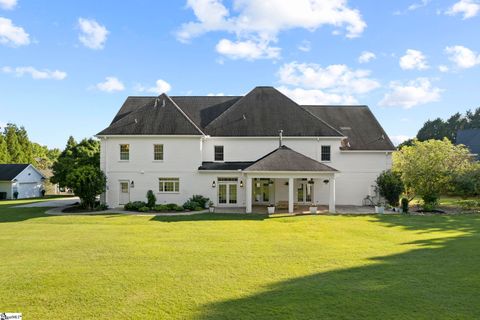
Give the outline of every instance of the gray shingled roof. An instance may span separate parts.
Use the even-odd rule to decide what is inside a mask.
[[[319,162],[302,154],[291,149],[284,145],[261,158],[245,169],[245,171],[301,171],[316,172],[314,171],[323,172],[336,172],[337,170],[329,166]]]
[[[202,162],[202,165],[197,169],[201,171],[208,170],[228,170],[230,171],[243,170],[254,163],[255,162]]]
[[[283,130],[283,135],[288,136],[341,136],[341,133],[303,109],[297,104],[277,90],[272,87],[256,87],[246,95],[240,99],[223,113],[205,127],[206,132],[213,136],[277,136],[280,129]]]
[[[330,124],[340,131],[348,138],[349,146],[345,145],[344,150],[383,150],[390,151],[396,149],[389,138],[373,114],[367,106],[332,106],[306,105],[301,107],[303,107],[314,115]]]
[[[0,181],[10,181],[12,180],[19,174],[29,166],[29,164],[0,164]]]
[[[457,133],[456,143],[458,144],[462,144],[468,147],[471,153],[473,154],[477,154],[477,159],[480,159],[480,128],[472,128],[474,129],[469,129],[459,130]]]
[[[115,121],[107,128],[97,134],[100,135],[200,135],[204,134],[166,94],[162,94],[156,99],[151,100],[145,105],[133,111],[127,111],[122,115]]]

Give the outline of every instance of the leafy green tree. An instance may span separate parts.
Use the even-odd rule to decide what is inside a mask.
[[[66,180],[66,184],[72,188],[75,195],[81,199],[81,203],[83,207],[91,210],[95,210],[95,200],[96,196],[104,192],[106,185],[106,178],[103,172],[97,166],[89,165],[82,165],[71,170],[67,175]]]
[[[464,198],[475,196],[480,196],[480,162],[475,162],[471,167],[464,171],[457,174],[454,178],[454,190],[455,194],[462,196]]]
[[[99,167],[100,161],[100,145],[98,141],[93,139],[84,139],[79,143],[77,144],[74,138],[70,137],[68,140],[66,147],[60,154],[57,160],[52,166],[53,172],[53,176],[50,180],[54,183],[58,183],[60,187],[73,187],[68,184],[67,175],[71,172],[72,168],[88,165],[95,167]]]
[[[450,190],[453,184],[453,178],[470,167],[472,162],[468,149],[463,146],[459,146],[452,144],[447,138],[440,140],[414,141],[413,145],[404,147],[393,154],[393,171],[400,174],[402,180],[408,193],[421,196],[426,206],[435,206],[440,195],[444,192]]]
[[[388,204],[394,207],[398,206],[399,202],[400,195],[401,195],[404,189],[403,182],[401,181],[400,174],[392,171],[388,170],[384,171],[377,177],[376,182],[378,190],[381,196],[387,200]]]
[[[8,148],[7,143],[4,137],[0,133],[0,163],[4,164],[6,163],[10,163],[10,155],[8,151]]]

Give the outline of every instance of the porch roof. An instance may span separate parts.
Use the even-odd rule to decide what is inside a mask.
[[[259,171],[274,171],[282,172],[286,171],[307,172],[336,172],[339,171],[327,165],[317,161],[291,149],[286,146],[282,146],[256,161],[245,169],[244,172]]]
[[[254,163],[255,162],[252,161],[248,162],[202,162],[202,165],[197,169],[201,171],[212,170],[214,171],[219,170],[234,171],[243,170],[248,167]]]

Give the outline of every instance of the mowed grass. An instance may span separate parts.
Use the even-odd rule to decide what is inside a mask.
[[[48,216],[42,213],[46,208],[10,208],[11,202],[0,202],[0,285],[1,291],[0,312],[22,312],[25,319],[330,319],[480,319],[480,215],[435,216],[311,216],[270,218],[260,215],[234,215],[206,214],[184,217],[166,217],[111,215],[83,216]]]

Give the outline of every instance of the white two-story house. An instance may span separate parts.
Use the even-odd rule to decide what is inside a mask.
[[[367,195],[372,195],[376,177],[383,171],[391,167],[391,154],[395,147],[367,106],[335,106],[299,105],[272,87],[257,87],[244,96],[170,96],[163,94],[157,97],[128,97],[109,126],[96,135],[101,141],[101,168],[107,176],[107,189],[102,199],[111,207],[120,206],[130,201],[140,200],[145,201],[147,190],[154,190],[158,203],[172,203],[183,204],[191,195],[199,194],[210,198],[216,207],[240,207],[251,213],[256,205],[287,204],[289,212],[293,212],[295,204],[312,204],[328,206],[330,212],[335,212],[335,204],[348,205],[361,205]]]

